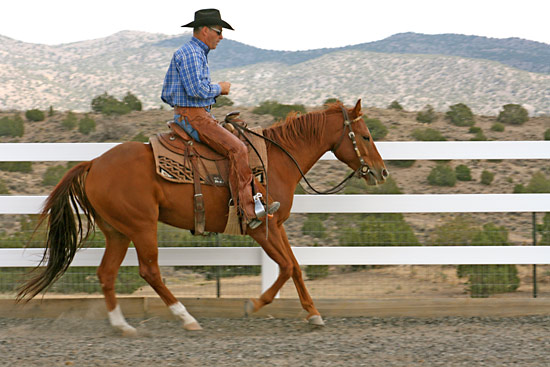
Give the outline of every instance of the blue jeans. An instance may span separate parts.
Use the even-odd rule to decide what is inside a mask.
[[[179,114],[175,114],[174,117],[174,122],[185,130],[195,141],[200,142],[199,136],[198,133],[191,125],[187,120],[187,119]]]

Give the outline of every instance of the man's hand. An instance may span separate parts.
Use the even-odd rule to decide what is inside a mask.
[[[221,95],[228,95],[230,90],[231,84],[230,82],[219,82],[220,87],[221,85],[222,92],[221,90]]]

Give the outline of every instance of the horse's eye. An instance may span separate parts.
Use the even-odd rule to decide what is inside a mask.
[[[363,139],[368,142],[369,140],[370,142],[370,136],[363,136]]]

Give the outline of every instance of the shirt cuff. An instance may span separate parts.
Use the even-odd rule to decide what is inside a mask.
[[[221,95],[222,89],[220,85],[218,84],[212,84],[212,91],[214,92],[215,96],[217,96]]]

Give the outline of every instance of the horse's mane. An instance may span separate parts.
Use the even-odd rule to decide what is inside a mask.
[[[316,140],[321,141],[325,130],[326,115],[336,112],[339,112],[342,105],[340,102],[329,104],[325,110],[316,111],[301,115],[296,112],[289,113],[285,119],[276,123],[263,131],[264,136],[275,141],[288,148],[292,148],[304,144],[304,141]]]

